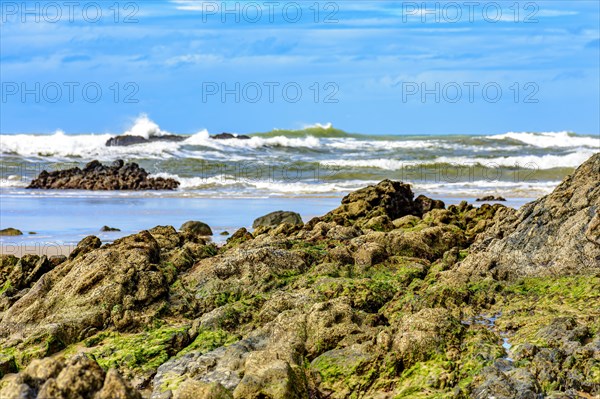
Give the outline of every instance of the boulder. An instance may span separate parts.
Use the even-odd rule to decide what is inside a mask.
[[[24,234],[19,230],[14,228],[13,228],[8,228],[0,230],[0,236],[19,236]]]
[[[287,223],[293,225],[299,225],[303,224],[302,218],[298,213],[287,211],[275,211],[254,220],[252,227],[255,229],[261,226],[272,227],[277,226],[283,223]]]
[[[174,190],[181,184],[175,179],[158,177],[154,178],[148,177],[148,173],[136,163],[125,163],[121,160],[117,160],[110,166],[102,165],[98,160],[90,161],[83,169],[77,167],[69,169],[51,172],[43,171],[26,188],[31,189],[67,189],[90,190]]]
[[[211,228],[207,224],[200,221],[187,221],[180,227],[180,231],[188,231],[201,236],[212,236],[213,234]]]
[[[490,275],[500,279],[512,279],[525,276],[538,276],[563,275],[598,272],[600,268],[600,153],[593,156],[568,177],[550,194],[525,205],[516,212],[501,212],[496,215],[495,224],[479,235],[472,248],[474,252],[459,265],[458,270],[473,276]]]

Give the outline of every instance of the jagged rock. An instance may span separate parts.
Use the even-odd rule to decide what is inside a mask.
[[[90,190],[174,190],[181,184],[175,179],[158,177],[154,178],[148,177],[148,173],[136,163],[125,163],[121,160],[116,161],[110,166],[104,166],[98,160],[90,161],[83,169],[77,167],[69,169],[51,172],[43,171],[26,188],[31,189],[67,189]]]
[[[338,224],[351,225],[357,220],[367,220],[386,215],[385,229],[391,228],[387,220],[393,220],[408,215],[421,216],[426,212],[432,209],[443,209],[445,205],[442,201],[432,200],[424,196],[419,196],[415,201],[410,185],[395,181],[384,180],[376,185],[369,186],[351,193],[342,199],[342,205],[319,219],[325,221],[333,221]]]
[[[83,242],[92,240],[85,239],[77,246],[86,248],[87,253],[80,252],[43,275],[24,296],[19,299],[4,313],[0,323],[0,344],[18,348],[36,336],[47,356],[74,342],[86,338],[94,329],[99,330],[111,326],[121,331],[135,328],[161,309],[149,306],[166,295],[173,280],[172,269],[161,266],[161,249],[157,241],[149,231],[143,231],[137,234],[125,237],[99,248],[96,244],[89,248]],[[171,252],[186,244],[172,227],[153,230],[161,242],[174,242]],[[199,253],[190,251],[189,256],[193,257]],[[165,238],[170,234],[172,239]]]
[[[120,229],[111,227],[104,225],[100,230],[100,231],[105,232],[117,232],[121,231]]]
[[[213,233],[209,225],[200,221],[187,221],[180,227],[180,231],[188,231],[201,236],[212,236]]]
[[[77,257],[88,253],[95,249],[99,248],[102,244],[100,239],[95,236],[88,236],[81,240],[78,244],[75,249],[71,252],[68,259],[71,260],[75,259]]]
[[[283,223],[287,223],[293,225],[299,225],[303,224],[302,218],[298,213],[286,211],[276,211],[260,217],[254,220],[252,227],[255,229],[262,226],[271,227],[277,226]]]
[[[14,228],[8,228],[0,230],[0,236],[18,236],[23,235],[22,231],[19,230]]]
[[[235,139],[239,139],[246,140],[252,138],[246,135],[233,134],[224,132],[225,133],[222,133],[210,136],[211,139],[222,140]]]
[[[150,136],[152,137],[146,138],[141,136],[131,135],[122,135],[110,138],[105,144],[107,146],[126,146],[156,142],[180,142],[185,140],[189,137],[184,136],[174,135]]]
[[[479,237],[473,246],[473,253],[464,260],[457,270],[474,276],[491,274],[499,279],[516,278],[523,276],[564,275],[600,271],[600,153],[593,156],[568,177],[550,194],[525,205],[515,213],[502,213],[496,216],[496,224]]]

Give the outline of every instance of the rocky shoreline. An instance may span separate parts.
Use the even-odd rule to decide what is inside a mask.
[[[220,247],[207,238],[210,228],[197,221],[181,227],[160,226],[103,245],[94,235],[83,239],[69,257],[3,256],[0,260],[0,398],[184,399],[223,398],[472,398],[483,399],[592,398],[600,396],[600,154],[596,154],[567,178],[552,193],[517,210],[496,204],[446,206],[443,202],[414,194],[408,184],[386,180],[347,195],[337,209],[304,223],[291,213],[275,213],[257,222],[253,232],[240,228]]]
[[[66,189],[89,190],[174,190],[179,186],[179,182],[171,178],[164,178],[160,177],[154,178],[149,177],[147,172],[136,163],[126,163],[122,160],[118,160],[109,166],[102,165],[98,160],[90,161],[83,169],[77,167],[53,172],[42,171],[26,188],[31,189]]]

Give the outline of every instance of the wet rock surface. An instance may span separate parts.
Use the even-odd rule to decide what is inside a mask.
[[[165,179],[161,177],[151,178],[145,170],[135,163],[124,163],[121,159],[108,166],[103,165],[98,161],[93,161],[87,164],[83,169],[75,168],[51,172],[44,171],[26,187],[30,189],[66,189],[89,190],[174,190],[179,186],[179,182],[170,178]]]
[[[475,207],[464,202],[446,208],[442,202],[415,195],[407,184],[388,180],[348,195],[337,209],[301,225],[285,222],[259,227],[252,233],[240,228],[219,248],[192,230],[161,226],[102,245],[97,237],[85,237],[71,256],[54,264],[48,260],[2,257],[0,281],[19,286],[8,295],[0,294],[0,374],[0,396],[43,398],[47,391],[60,398],[317,398],[541,398],[594,397],[600,394],[599,274],[567,274],[549,277],[543,272],[508,278],[498,273],[473,274],[463,266],[495,242],[486,237],[506,234],[503,221],[519,213],[499,204]],[[570,250],[583,252],[585,257],[585,244]]]

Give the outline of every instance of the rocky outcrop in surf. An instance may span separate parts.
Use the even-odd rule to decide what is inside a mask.
[[[246,135],[235,134],[224,132],[219,134],[208,136],[212,139],[221,140],[238,139],[241,140],[246,140],[251,139],[251,137]]]
[[[159,177],[155,178],[149,177],[148,173],[136,163],[126,163],[119,159],[109,166],[102,165],[99,161],[94,160],[81,169],[77,167],[69,169],[51,172],[43,171],[26,188],[31,189],[66,189],[89,190],[174,190],[179,186],[179,182],[171,178],[166,178]]]
[[[144,144],[156,142],[181,142],[187,139],[187,136],[173,135],[163,135],[151,136],[147,138],[142,136],[130,135],[119,135],[111,138],[104,144],[109,147],[114,146],[128,146],[140,144]]]
[[[0,397],[17,398],[21,391],[40,399],[41,389],[69,390],[68,375],[78,375],[77,395],[102,399],[109,380],[113,397],[174,398],[262,398],[281,399],[377,397],[409,398],[420,397],[486,398],[589,397],[600,394],[600,337],[597,324],[597,306],[600,278],[594,274],[572,275],[580,271],[567,262],[565,276],[508,277],[506,273],[486,273],[483,277],[463,270],[470,257],[480,256],[507,220],[519,214],[501,204],[474,206],[465,202],[447,207],[442,202],[415,195],[407,184],[387,180],[347,195],[337,209],[302,224],[282,218],[250,232],[240,228],[221,247],[211,243],[195,230],[160,226],[102,245],[97,237],[86,237],[68,259],[36,271],[34,259],[27,261],[26,273],[12,272],[19,260],[8,258],[0,276],[35,276],[24,283],[18,278],[3,278],[19,286],[0,291],[0,303],[6,304],[0,316],[0,373],[7,374],[0,382]],[[561,204],[593,197],[598,184],[584,183],[580,171],[563,183]],[[557,211],[545,200],[542,214]],[[581,209],[572,204],[576,222]],[[562,258],[555,259],[557,272]]]

